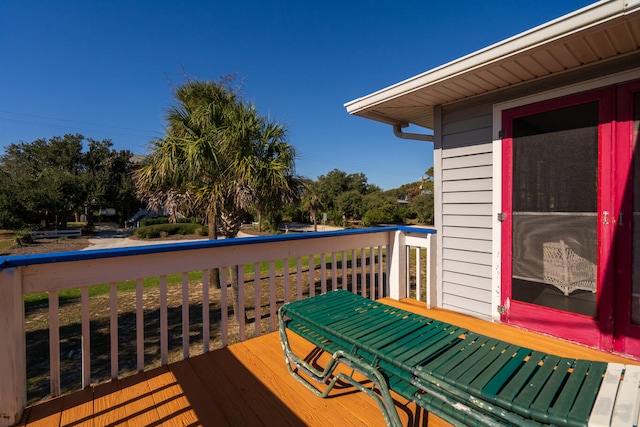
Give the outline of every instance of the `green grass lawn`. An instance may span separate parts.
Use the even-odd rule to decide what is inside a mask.
[[[15,243],[14,236],[14,232],[10,230],[8,230],[0,229],[0,251],[1,251],[8,248],[14,244]]]
[[[0,240],[0,251],[1,251],[10,247],[14,244],[14,241],[12,240]]]

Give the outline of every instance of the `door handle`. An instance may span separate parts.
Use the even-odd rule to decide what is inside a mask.
[[[609,223],[609,211],[603,211],[603,225],[608,225]]]
[[[623,226],[624,225],[623,222],[623,217],[624,213],[622,212],[620,212],[619,215],[618,224],[619,226]]]

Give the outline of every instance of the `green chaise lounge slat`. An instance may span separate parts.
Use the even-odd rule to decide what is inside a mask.
[[[549,422],[557,424],[564,423],[568,423],[568,418],[571,407],[576,398],[579,391],[586,377],[592,362],[577,360],[574,364],[572,373],[565,384],[561,393],[551,408],[549,408],[548,414]]]
[[[512,409],[517,412],[526,416],[530,416],[530,406],[531,404],[555,369],[557,362],[561,359],[557,356],[552,355],[548,355],[542,360],[542,365],[533,376],[527,385],[513,401]]]
[[[410,322],[395,322],[392,328],[388,328],[384,331],[381,331],[375,334],[369,342],[370,346],[381,352],[386,347],[393,344],[399,340],[399,337],[402,338],[408,337],[415,333],[420,333],[420,330],[425,327],[426,323],[420,321],[420,318],[409,318]]]
[[[488,341],[489,337],[479,336],[473,336],[459,342],[457,346],[453,347],[442,357],[424,364],[419,365],[422,371],[430,372],[434,376],[440,379],[444,379],[449,372],[453,370],[468,357],[469,357],[483,347],[481,346]],[[469,332],[465,335],[469,336]]]
[[[496,374],[492,376],[482,389],[482,394],[490,399],[491,402],[495,403],[497,399],[498,393],[508,383],[518,370],[522,367],[526,360],[531,354],[531,349],[520,347],[516,353],[509,360]]]
[[[561,359],[547,381],[543,385],[542,389],[530,406],[530,411],[539,419],[549,422],[549,410],[562,385],[571,374],[575,361],[574,359]]]
[[[431,359],[433,355],[440,354],[448,349],[458,343],[458,336],[461,330],[457,328],[445,327],[431,330],[431,333],[421,337],[412,343],[406,343],[401,346],[397,347],[392,351],[384,354],[386,357],[390,358],[393,363],[408,370],[419,363]]]
[[[521,347],[509,344],[495,358],[488,366],[476,375],[474,379],[470,382],[468,390],[477,395],[483,395],[484,397],[483,391],[486,386],[492,379],[496,378],[506,365],[507,365],[513,360],[519,359],[525,351]]]
[[[530,354],[528,359],[502,389],[498,394],[496,401],[496,403],[505,408],[511,411],[514,400],[520,391],[528,385],[530,379],[539,367],[539,364],[546,355],[543,353],[534,351]]]
[[[444,379],[452,378],[450,382],[452,382],[465,391],[469,391],[469,387],[472,381],[494,361],[509,344],[495,340],[491,340],[470,357],[466,358],[456,369],[456,371],[446,375]]]

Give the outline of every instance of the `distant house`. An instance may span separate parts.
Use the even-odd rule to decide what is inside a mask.
[[[491,46],[346,104],[348,113],[392,125],[397,136],[434,140],[435,222],[438,234],[437,306],[526,328],[613,352],[640,357],[640,166],[638,138],[640,118],[640,0],[611,0],[596,3]],[[403,134],[402,129],[409,124],[431,129],[435,135]]]

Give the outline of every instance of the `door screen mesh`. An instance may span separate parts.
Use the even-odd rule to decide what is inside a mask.
[[[513,298],[533,303],[592,315],[595,309],[597,228],[598,137],[598,104],[594,102],[513,119],[513,191],[512,195],[513,233],[512,259],[513,263]],[[584,300],[586,292],[589,308],[573,306],[571,298]]]

